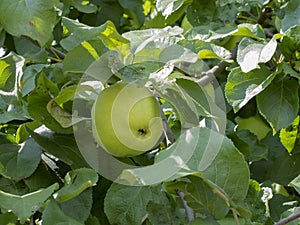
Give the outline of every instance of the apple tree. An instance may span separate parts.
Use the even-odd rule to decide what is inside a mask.
[[[299,95],[300,73],[300,0],[102,0],[34,0],[0,0],[0,224],[139,225],[243,225],[300,224],[300,176]]]

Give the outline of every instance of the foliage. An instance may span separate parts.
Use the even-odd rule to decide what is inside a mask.
[[[0,216],[0,224],[97,224],[144,224],[210,224],[214,225],[237,224],[273,224],[297,211],[300,194],[299,88],[300,80],[300,0],[216,0],[212,1],[198,0],[58,0],[44,1],[0,0]],[[90,122],[90,111],[97,94],[104,87],[121,79],[128,82],[135,81],[142,85],[151,83],[151,89],[160,99],[161,107],[168,125],[167,136],[155,151],[136,157],[121,159],[127,164],[138,166],[153,165],[160,169],[145,176],[142,170],[129,170],[120,177],[131,183],[145,182],[153,185],[133,186],[112,182],[96,169],[107,162],[91,151],[93,144],[89,144],[92,137],[87,134],[82,142],[77,140],[75,132],[83,132]],[[86,82],[80,79],[87,75],[103,84]],[[74,113],[74,101],[82,106],[84,110]],[[100,72],[93,64],[100,59],[103,64]],[[179,168],[173,173],[168,174],[170,168]],[[160,176],[164,178],[158,183],[152,184]]]

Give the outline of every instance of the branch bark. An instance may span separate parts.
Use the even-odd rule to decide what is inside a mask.
[[[299,218],[300,218],[300,212],[295,212],[297,213],[294,213],[288,217],[281,220],[276,223],[275,225],[284,225]]]
[[[200,86],[204,86],[209,83],[215,80],[215,75],[223,71],[229,64],[229,63],[225,61],[222,61],[220,62],[209,70],[202,73],[200,78],[197,81],[197,82]],[[225,58],[227,59],[235,59],[237,54],[237,47],[236,47],[232,49],[231,55]]]
[[[187,219],[189,222],[194,220],[195,219],[194,214],[194,213],[193,209],[188,206],[186,201],[184,199],[184,193],[179,191],[180,190],[176,190],[176,192],[179,197],[182,204],[184,208],[186,213]]]

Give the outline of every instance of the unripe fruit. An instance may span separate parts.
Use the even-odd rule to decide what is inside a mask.
[[[163,128],[159,106],[155,98],[147,88],[143,87],[139,87],[135,84],[128,84],[123,82],[119,82],[103,90],[99,95],[95,102],[92,110],[93,134],[97,143],[113,156],[120,157],[129,157],[139,155],[154,148],[158,143],[162,136],[163,132]]]

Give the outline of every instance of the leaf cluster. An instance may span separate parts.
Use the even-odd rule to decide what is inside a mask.
[[[0,1],[0,220],[0,224],[68,224],[77,225],[123,224],[161,225],[201,224],[214,225],[237,224],[269,225],[278,222],[299,210],[300,181],[299,102],[300,64],[300,2],[296,0],[272,0],[268,1],[234,0],[213,1],[195,0],[92,0],[88,1],[76,0],[26,1]],[[130,186],[111,181],[96,169],[106,163],[93,149],[95,144],[92,137],[90,115],[93,104],[100,90],[120,80],[128,82],[134,81],[149,87],[159,100],[166,125],[166,135],[157,149],[137,157],[118,159],[129,165],[142,166],[156,165],[158,170],[145,174],[143,170],[130,170],[121,175],[121,179],[138,186]],[[292,224],[297,224],[300,220],[295,217]],[[78,141],[78,134],[85,138]],[[141,186],[143,182],[153,185]],[[161,182],[155,182],[161,176]]]

